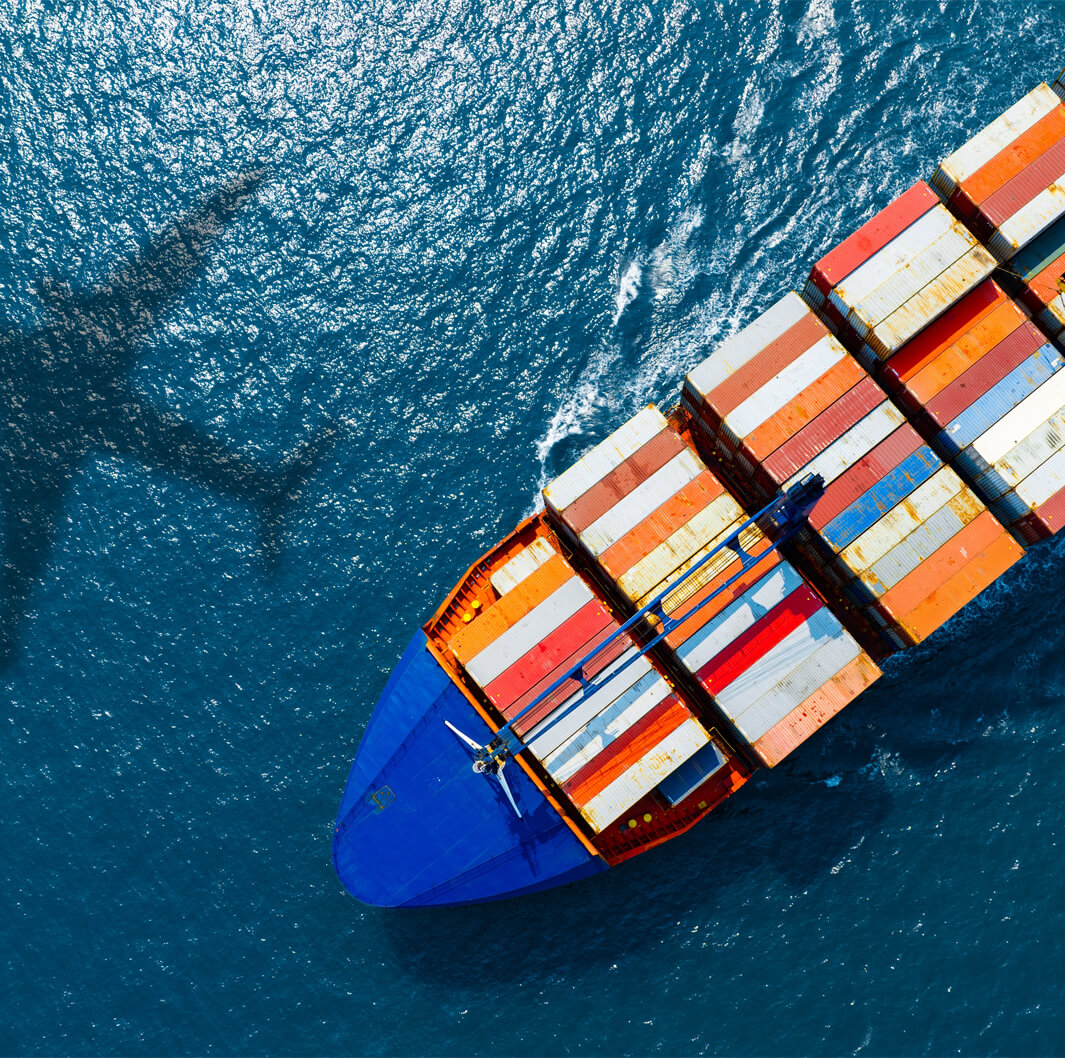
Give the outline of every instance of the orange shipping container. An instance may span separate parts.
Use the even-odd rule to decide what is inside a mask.
[[[729,563],[708,582],[694,590],[686,583],[665,599],[667,613],[679,621],[717,591],[721,592],[713,602],[705,606],[694,616],[687,620],[666,637],[665,642],[673,649],[677,648],[779,564],[781,560],[778,552],[773,552],[737,578],[741,570],[740,559],[734,558],[729,561],[726,553],[720,557]],[[764,535],[755,545],[748,548],[748,553],[754,556],[762,556],[771,545]],[[736,582],[722,591],[722,587],[731,577],[737,577]]]
[[[723,485],[708,471],[704,471],[667,500],[599,556],[599,564],[612,579],[617,579],[700,512],[724,495]]]
[[[1023,554],[1022,547],[1004,531],[992,544],[960,570],[909,614],[902,618],[901,623],[913,638],[914,642],[921,642],[1013,565]]]
[[[774,415],[743,438],[743,450],[757,460],[764,460],[833,403],[860,382],[867,374],[858,362],[850,357],[844,357]]]
[[[880,670],[864,652],[797,707],[777,725],[756,741],[754,748],[760,757],[768,766],[773,767],[825,723],[839,712],[880,676]]]
[[[1065,136],[1065,108],[1057,107],[1044,116],[1021,136],[1009,144],[961,185],[961,194],[973,205],[979,205],[1039,158],[1052,146]]]
[[[996,577],[1021,557],[1024,551],[1006,532],[990,512],[984,511],[955,535],[952,539],[880,598],[876,606],[904,629],[917,644],[970,601]],[[978,587],[979,576],[955,578],[987,549],[993,547],[992,558],[996,561],[1008,555],[1009,560],[994,572]]]
[[[470,624],[457,631],[451,639],[449,644],[456,658],[464,665],[575,575],[573,570],[561,555],[555,555],[507,593]]]
[[[959,377],[987,353],[1026,322],[1026,316],[1014,303],[1009,302],[1000,306],[977,323],[972,330],[929,362],[907,383],[906,388],[914,400],[924,405]]]

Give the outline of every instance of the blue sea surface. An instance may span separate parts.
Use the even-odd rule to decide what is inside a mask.
[[[773,772],[762,772],[708,821],[660,850],[578,885],[499,904],[433,912],[390,913],[358,904],[339,885],[329,857],[334,815],[362,730],[404,644],[471,562],[535,506],[538,487],[650,400],[669,407],[686,370],[804,277],[812,261],[1065,61],[1065,7],[1057,3],[541,3],[242,0],[12,1],[0,7],[0,421],[0,686],[0,1054],[366,1054],[1059,1055],[1065,1052],[1065,622],[1065,538],[1040,547],[925,644],[888,663],[887,677]]]

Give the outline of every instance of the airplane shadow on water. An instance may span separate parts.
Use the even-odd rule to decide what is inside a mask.
[[[18,636],[33,589],[47,563],[55,526],[69,486],[82,460],[91,453],[132,458],[256,508],[261,519],[263,556],[269,564],[277,560],[278,535],[285,512],[347,424],[341,420],[329,421],[311,438],[274,467],[260,463],[164,408],[157,407],[130,387],[127,376],[134,365],[140,344],[199,273],[208,250],[260,185],[265,171],[250,168],[225,184],[199,206],[172,222],[103,284],[84,296],[59,283],[43,281],[38,292],[49,310],[50,322],[33,334],[8,333],[0,337],[0,510],[3,520],[0,530],[0,670],[7,668],[16,657]]]

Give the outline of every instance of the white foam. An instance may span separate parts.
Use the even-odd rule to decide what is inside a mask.
[[[640,291],[643,272],[642,265],[638,258],[633,258],[621,275],[615,301],[616,312],[613,321],[613,326],[616,327],[628,306],[638,297]]]

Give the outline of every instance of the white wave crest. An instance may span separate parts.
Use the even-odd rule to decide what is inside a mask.
[[[634,257],[621,275],[615,300],[616,311],[613,320],[613,326],[616,327],[626,309],[639,295],[643,273],[643,268],[639,259]]]

